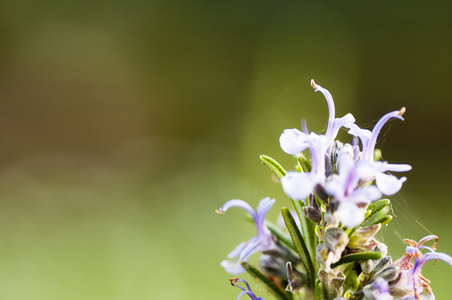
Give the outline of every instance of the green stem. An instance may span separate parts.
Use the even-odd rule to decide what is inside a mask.
[[[325,293],[324,288],[322,282],[318,279],[317,278],[315,285],[315,299],[318,300],[325,300]]]
[[[315,261],[315,251],[317,246],[316,244],[315,223],[306,217],[303,210],[303,202],[301,201],[291,200],[294,206],[300,221],[302,235],[304,239],[312,261]]]
[[[287,173],[284,169],[277,161],[270,157],[265,155],[260,155],[260,160],[268,167],[269,167],[279,180]]]
[[[287,227],[293,242],[296,248],[302,262],[305,267],[310,287],[313,289],[315,288],[315,273],[314,266],[302,235],[300,232],[294,219],[288,208],[284,207],[282,209],[282,213],[286,226]]]
[[[387,215],[369,224],[369,226],[377,224],[381,224],[381,226],[383,226],[390,222],[393,218],[391,215]]]
[[[340,265],[351,262],[366,260],[371,259],[379,259],[383,257],[383,253],[379,252],[369,251],[364,251],[362,252],[356,253],[344,256],[338,261],[335,263],[331,264],[331,268],[334,268]]]

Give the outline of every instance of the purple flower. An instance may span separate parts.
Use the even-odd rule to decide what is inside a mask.
[[[245,271],[239,262],[247,261],[250,255],[254,253],[273,249],[275,245],[272,234],[264,224],[266,214],[276,201],[267,197],[261,200],[255,212],[249,204],[242,200],[231,200],[227,202],[218,210],[215,212],[222,214],[232,207],[238,207],[243,209],[251,215],[256,225],[257,235],[249,240],[241,243],[227,256],[231,260],[225,260],[221,262],[221,266],[223,266],[228,273],[235,275],[241,274]]]
[[[382,278],[377,278],[373,284],[366,286],[363,290],[364,293],[366,297],[367,298],[371,300],[390,300],[395,299],[390,295],[389,290],[389,286],[387,281],[386,281]]]
[[[452,266],[452,257],[444,253],[435,252],[438,236],[430,235],[423,238],[417,244],[415,241],[406,239],[405,241],[409,244],[406,249],[406,253],[398,260],[394,264],[400,268],[401,272],[400,280],[391,288],[409,295],[402,299],[414,299],[418,300],[423,299],[422,296],[424,289],[424,287],[427,292],[428,299],[435,299],[433,292],[429,285],[429,280],[421,275],[421,269],[425,263],[431,260],[441,260]],[[425,242],[436,239],[436,241],[432,247],[424,246]],[[430,252],[424,254],[420,251],[422,248]],[[414,257],[415,261],[414,266],[411,262]]]
[[[293,171],[288,172],[285,176],[281,178],[281,183],[284,191],[292,200],[304,200],[313,190],[316,185],[323,182],[325,179],[325,151],[327,145],[325,136],[314,134],[316,133],[307,134],[305,141],[310,146],[311,160],[311,172],[302,173]]]
[[[284,191],[291,198],[295,200],[303,200],[312,192],[314,187],[325,180],[325,161],[330,159],[330,154],[335,139],[340,128],[355,121],[354,117],[350,113],[341,118],[335,118],[335,108],[333,99],[329,91],[316,84],[312,79],[311,84],[316,91],[320,91],[326,98],[329,110],[328,126],[325,135],[319,135],[312,133],[302,132],[296,129],[287,129],[280,135],[280,144],[282,149],[287,153],[293,155],[299,153],[308,148],[309,148],[311,157],[311,170],[309,173],[289,172],[280,180]]]
[[[330,151],[339,129],[347,124],[355,122],[355,119],[350,113],[341,118],[335,118],[335,110],[334,101],[329,91],[318,85],[311,79],[311,84],[315,91],[320,91],[325,97],[327,101],[329,112],[328,126],[325,135],[311,135],[306,132],[302,132],[296,129],[287,129],[280,135],[280,144],[282,149],[287,153],[293,155],[299,153],[317,143],[312,141],[320,138],[325,139],[321,143],[324,148],[324,153],[321,154],[324,155]]]
[[[388,171],[399,172],[403,172],[411,170],[411,166],[406,164],[389,164],[386,162],[374,161],[374,154],[377,138],[382,128],[386,122],[392,118],[397,118],[403,120],[402,116],[406,110],[403,106],[401,110],[388,113],[379,120],[372,131],[359,128],[356,124],[348,123],[343,126],[349,128],[349,133],[360,138],[362,145],[362,152],[361,161],[367,164],[368,168],[368,171],[362,179],[364,183],[369,182],[375,179],[377,186],[382,193],[386,195],[392,195],[398,192],[403,184],[406,180],[406,177],[398,178],[392,175],[384,173]]]
[[[247,295],[253,300],[264,300],[264,298],[262,297],[257,297],[252,291],[249,285],[245,280],[238,278],[233,278],[235,279],[230,279],[230,281],[232,286],[240,288],[243,291],[238,295],[239,296],[235,299],[238,300],[240,299],[242,295],[246,294]],[[238,281],[243,283],[246,285],[247,289],[244,288],[244,287],[237,285],[235,285],[236,281],[237,283]]]
[[[339,215],[340,220],[343,225],[349,228],[353,228],[361,224],[364,220],[366,206],[372,201],[378,200],[381,196],[378,188],[372,185],[369,185],[362,188],[357,187],[363,172],[363,166],[360,162],[356,163],[351,155],[347,151],[339,152],[339,155],[337,160],[338,170],[338,175],[332,175],[326,180],[324,188],[326,193],[334,198],[338,203],[338,207],[337,211]],[[343,148],[347,148],[345,144]]]

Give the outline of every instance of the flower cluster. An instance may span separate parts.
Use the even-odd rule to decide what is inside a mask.
[[[387,113],[379,120],[371,131],[359,127],[351,113],[336,119],[334,101],[329,91],[312,81],[312,87],[323,94],[327,102],[329,111],[328,125],[325,134],[310,133],[304,121],[301,129],[285,129],[278,140],[283,151],[296,158],[295,171],[287,171],[272,158],[262,155],[260,160],[270,168],[279,180],[286,195],[292,200],[295,210],[282,208],[283,227],[265,220],[265,216],[275,203],[275,199],[263,198],[255,210],[243,200],[230,200],[215,212],[223,214],[231,207],[243,208],[249,214],[256,227],[257,235],[237,246],[221,264],[227,272],[236,276],[246,271],[269,287],[278,299],[293,299],[293,294],[298,294],[300,299],[352,300],[425,299],[435,299],[428,280],[421,275],[422,265],[431,260],[441,260],[452,266],[452,257],[435,251],[438,237],[432,235],[425,237],[418,242],[406,239],[408,244],[405,254],[394,262],[387,254],[387,246],[374,237],[382,226],[391,221],[392,216],[388,215],[389,200],[381,198],[397,194],[407,177],[397,177],[387,172],[407,172],[412,166],[405,164],[392,164],[381,160],[380,152],[376,147],[378,136],[384,125],[391,119],[403,119],[405,108]],[[252,299],[264,299],[254,294],[245,280],[234,278],[231,283],[243,282],[247,288],[237,286],[242,290],[237,299],[246,294]],[[343,143],[335,139],[342,127],[351,135],[352,143]],[[255,267],[248,262],[249,257],[256,252],[260,252],[259,266]],[[424,245],[434,239],[432,247]]]

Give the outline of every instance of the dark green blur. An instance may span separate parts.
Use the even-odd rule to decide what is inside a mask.
[[[219,264],[234,247],[255,234],[253,226],[243,219],[244,211],[232,210],[221,216],[214,213],[225,201],[238,197],[256,206],[260,199],[269,196],[278,199],[269,216],[274,221],[281,207],[291,205],[258,157],[262,154],[270,155],[291,170],[292,159],[279,148],[279,136],[284,128],[300,128],[300,120],[305,117],[310,130],[318,132],[326,129],[327,107],[323,96],[309,87],[310,78],[331,91],[336,102],[337,117],[352,112],[360,126],[370,128],[384,113],[406,107],[405,121],[394,120],[383,129],[379,143],[385,159],[392,163],[410,163],[413,167],[401,192],[391,199],[395,217],[381,233],[395,259],[404,253],[403,238],[419,239],[430,233],[439,235],[438,251],[452,253],[450,188],[452,160],[450,153],[452,134],[450,83],[452,66],[452,4],[439,1],[317,1],[66,1],[23,1],[0,1],[0,299],[106,299],[235,299],[240,290],[229,285],[229,277]],[[430,279],[437,299],[448,299],[452,269],[440,260],[436,266],[426,265],[422,274]],[[261,286],[250,280],[254,292],[271,300]]]

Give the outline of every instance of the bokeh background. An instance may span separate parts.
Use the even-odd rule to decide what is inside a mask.
[[[108,1],[26,1],[0,1],[0,299],[234,299],[239,291],[228,284],[230,276],[218,264],[237,244],[255,234],[253,226],[243,220],[243,211],[232,210],[222,217],[213,212],[230,198],[244,199],[254,206],[265,196],[275,197],[278,203],[268,217],[276,219],[280,206],[291,205],[257,157],[261,154],[271,155],[290,170],[291,158],[279,149],[278,137],[284,128],[300,128],[300,120],[305,117],[312,132],[326,129],[327,107],[322,95],[312,92],[310,78],[330,90],[335,98],[338,117],[350,112],[357,118],[357,124],[369,128],[385,113],[406,106],[405,122],[395,120],[384,128],[378,145],[383,151],[383,157],[393,163],[410,163],[413,167],[400,194],[391,198],[396,218],[379,235],[388,245],[394,258],[404,254],[403,238],[419,239],[431,232],[440,236],[439,251],[452,253],[450,196],[451,168],[451,134],[452,5],[443,1],[297,1]],[[448,299],[452,269],[441,261],[436,266],[426,265],[423,274],[430,279],[438,299]],[[259,284],[252,282],[252,288],[267,299],[271,299]]]

